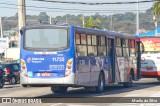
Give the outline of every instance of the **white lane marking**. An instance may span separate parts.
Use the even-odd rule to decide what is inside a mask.
[[[97,106],[95,105],[89,105],[83,104],[85,105],[81,104],[71,104],[61,103],[57,103],[49,106]]]
[[[49,106],[56,106],[64,104],[62,103],[58,103],[54,104]]]

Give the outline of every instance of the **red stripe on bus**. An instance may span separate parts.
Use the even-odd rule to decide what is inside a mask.
[[[157,72],[141,72],[141,75],[144,76],[160,76],[160,71],[155,71]]]

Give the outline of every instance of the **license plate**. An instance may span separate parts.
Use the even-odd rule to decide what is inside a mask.
[[[153,68],[146,68],[147,71],[153,70]]]
[[[51,74],[49,73],[43,73],[40,75],[45,76],[51,76]]]

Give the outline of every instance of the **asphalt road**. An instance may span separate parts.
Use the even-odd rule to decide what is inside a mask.
[[[21,98],[28,97],[34,97],[47,98],[45,97],[54,98],[62,98],[67,97],[74,98],[81,97],[77,99],[83,99],[84,97],[88,98],[97,97],[160,97],[160,82],[153,78],[144,78],[139,81],[134,82],[133,86],[129,88],[125,88],[121,85],[115,85],[106,87],[104,92],[100,94],[99,94],[92,92],[88,92],[86,91],[82,88],[69,88],[68,92],[64,94],[55,94],[51,92],[50,87],[46,86],[32,87],[23,88],[20,84],[12,85],[5,85],[4,88],[0,89],[0,97],[23,97]],[[120,106],[126,106],[130,105],[132,106],[136,105],[143,106],[154,106],[160,105],[159,103],[149,103],[145,104],[133,103],[132,104],[128,103],[123,104],[117,103],[106,103],[104,104],[96,103],[95,104],[96,100],[95,98],[94,100],[90,101],[89,105],[88,103],[52,103],[34,104],[34,106],[82,106],[100,106],[98,105],[105,106],[107,105],[112,106],[116,106],[117,104]],[[0,104],[0,106],[9,106],[12,104]],[[13,104],[12,105],[20,106],[23,104]],[[31,104],[25,104],[25,106],[29,106]]]

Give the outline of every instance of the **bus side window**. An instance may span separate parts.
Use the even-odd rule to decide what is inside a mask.
[[[135,56],[136,52],[135,54],[135,40],[131,39],[130,42],[130,56]]]
[[[81,43],[82,45],[86,45],[87,43],[86,44],[87,40],[86,42],[87,39],[85,34],[81,34]]]
[[[75,36],[76,41],[75,39],[76,43],[76,44],[80,44],[80,34],[76,33],[76,38]]]
[[[116,38],[116,52],[117,56],[122,56],[122,52],[121,39],[120,38]]]
[[[87,45],[91,45],[92,39],[91,41],[92,36],[91,35],[87,35]]]
[[[98,56],[106,56],[106,47],[105,45],[106,43],[105,44],[106,40],[104,36],[98,36],[99,39],[98,40],[99,44],[98,42]]]
[[[92,41],[90,41],[88,41],[88,52],[88,56],[97,56],[97,39],[96,35],[92,35],[91,39],[88,39]],[[90,42],[92,43],[89,44],[89,42]]]
[[[123,39],[123,56],[129,56],[129,50],[128,47],[129,49],[128,45],[129,47],[128,43],[128,39]]]
[[[76,52],[77,51],[78,56],[87,56],[87,46],[85,45],[77,45],[76,50],[77,48]]]
[[[76,38],[75,36],[76,42],[76,51],[78,56],[87,56],[87,50],[86,39],[86,35],[84,34],[76,34]]]
[[[97,46],[88,46],[88,56],[97,56]]]
[[[92,35],[92,45],[96,45],[95,46],[97,45],[97,40],[96,35]]]

